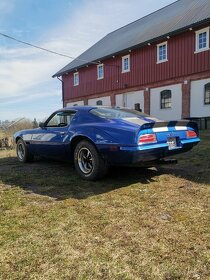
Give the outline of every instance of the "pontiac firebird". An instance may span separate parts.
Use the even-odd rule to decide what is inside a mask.
[[[39,123],[39,128],[19,131],[14,136],[16,143],[17,156],[20,162],[25,162],[32,161],[35,156],[65,160],[73,160],[76,170],[83,179],[90,180],[95,180],[103,177],[106,173],[109,166],[118,165],[134,165],[152,166],[166,157],[176,154],[188,151],[200,141],[196,124],[187,120],[175,121],[162,121],[140,112],[126,108],[95,106],[75,106],[61,109],[55,112],[43,123]]]

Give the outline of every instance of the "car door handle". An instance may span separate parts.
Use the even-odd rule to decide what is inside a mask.
[[[64,132],[60,132],[60,135],[65,135],[67,133]]]

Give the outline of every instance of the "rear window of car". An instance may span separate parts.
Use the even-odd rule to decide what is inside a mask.
[[[118,119],[131,118],[142,117],[146,117],[149,116],[141,112],[135,110],[124,108],[111,108],[101,107],[99,108],[95,108],[90,110],[90,113],[99,117],[107,119]]]

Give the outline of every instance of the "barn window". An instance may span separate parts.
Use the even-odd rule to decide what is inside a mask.
[[[164,90],[160,92],[160,108],[163,109],[171,108],[171,99],[172,93],[171,95],[171,90]]]
[[[134,109],[137,111],[142,112],[142,110],[140,104],[141,103],[135,103],[134,105]]]
[[[97,64],[97,77],[98,81],[99,79],[103,79],[104,77],[104,65],[103,64],[99,64],[98,66]]]
[[[74,86],[80,85],[79,84],[79,72],[75,72],[74,75],[74,80],[73,83],[74,81]]]
[[[210,105],[210,83],[208,83],[205,85],[204,98],[204,104],[208,105],[209,103]]]
[[[196,31],[196,52],[199,52],[204,51],[209,49],[209,28],[204,28],[204,29]]]
[[[122,73],[129,72],[130,70],[130,55],[125,55],[127,56],[123,56],[122,59]]]
[[[167,42],[163,42],[165,43],[158,44],[157,47],[157,63],[165,62],[168,61],[167,52]]]
[[[98,100],[96,103],[96,105],[100,106],[103,105],[103,101],[102,100]]]

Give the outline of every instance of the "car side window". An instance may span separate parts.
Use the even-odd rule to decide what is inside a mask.
[[[63,127],[68,126],[71,122],[71,121],[75,114],[75,112],[58,112],[52,116],[47,122],[45,125],[47,127]]]

